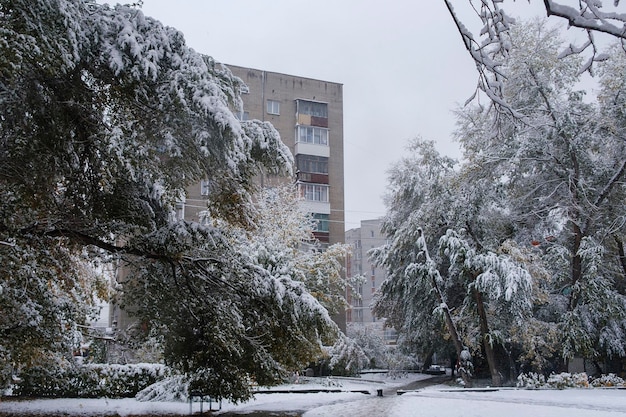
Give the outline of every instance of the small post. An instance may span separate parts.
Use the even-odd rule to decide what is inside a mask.
[[[200,414],[202,417],[203,413],[203,409],[204,393],[203,393],[199,391],[191,391],[189,396],[190,406],[190,415],[192,415],[192,408],[193,398],[195,397],[199,397],[200,399]]]

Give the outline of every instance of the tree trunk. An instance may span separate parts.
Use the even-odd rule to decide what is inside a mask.
[[[458,358],[462,358],[463,347],[462,343],[448,307],[444,300],[443,295],[440,290],[434,277],[432,279],[432,284],[438,296],[440,303],[445,306],[443,309],[445,322],[455,347],[456,353]],[[462,379],[466,387],[472,387],[471,376],[462,366],[459,370],[459,374]]]
[[[496,365],[495,353],[492,345],[489,339],[489,329],[487,321],[487,317],[483,300],[482,295],[475,287],[473,291],[477,306],[477,310],[479,317],[481,336],[482,341],[485,354],[488,364],[492,380],[492,384],[495,386],[502,386],[501,377]]]
[[[622,274],[621,279],[618,284],[618,288],[624,293],[626,280],[626,253],[624,243],[618,236],[613,236],[616,243],[618,251],[618,256],[619,260],[622,270]]]
[[[570,295],[569,306],[569,311],[573,311],[577,305],[578,301],[578,298],[573,289],[574,286],[578,283],[582,276],[582,257],[578,254],[582,240],[583,234],[582,230],[576,222],[573,222],[574,241],[572,249],[573,259],[572,257],[571,272],[571,285],[572,287]]]
[[[434,268],[433,269],[437,275],[436,277],[433,273],[430,277],[432,286],[435,291],[438,300],[443,309],[445,323],[454,344],[457,356],[459,359],[463,358],[462,352],[464,351],[460,337],[448,306],[436,279],[439,274],[438,269]],[[423,234],[422,230],[419,228],[418,233],[423,245],[421,249],[425,256],[427,263],[432,264],[433,262],[429,254]],[[466,387],[472,387],[471,376],[464,367],[459,367],[459,373]]]
[[[424,361],[422,368],[423,370],[427,369],[431,366],[433,362],[432,361],[434,353],[434,349],[430,349],[425,356]]]

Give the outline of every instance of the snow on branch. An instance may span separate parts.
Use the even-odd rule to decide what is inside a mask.
[[[474,5],[474,0],[467,0],[482,25],[478,36],[474,36],[461,16],[453,7],[451,1],[445,0],[446,7],[455,24],[467,51],[475,62],[479,77],[476,91],[468,101],[472,102],[480,91],[484,92],[493,103],[497,110],[506,112],[516,118],[521,116],[504,100],[502,92],[502,81],[506,80],[507,74],[503,72],[502,67],[511,47],[510,30],[515,20],[507,15],[502,0],[479,0]],[[593,64],[607,59],[607,55],[598,50],[594,34],[599,33],[620,39],[626,52],[626,13],[603,11],[603,2],[599,0],[582,0],[578,2],[578,8],[564,5],[552,0],[543,0],[544,6],[548,17],[554,16],[566,20],[570,26],[586,31],[587,40],[580,46],[571,45],[559,55],[563,57],[574,55],[589,54],[588,58],[580,69],[580,73],[588,72],[593,76]],[[617,8],[620,0],[613,0],[613,7]]]
[[[548,17],[555,16],[568,20],[570,26],[576,27],[592,31],[602,32],[622,39],[626,39],[626,13],[606,13],[601,11],[602,6],[602,2],[597,0],[581,0],[579,3],[579,9],[559,4],[551,0],[544,0],[544,3]],[[613,6],[618,7],[619,1],[615,1]],[[614,21],[623,23],[621,25],[613,23]]]

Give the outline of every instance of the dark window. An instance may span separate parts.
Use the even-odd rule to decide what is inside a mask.
[[[323,103],[315,102],[310,101],[298,100],[298,108],[297,110],[299,114],[304,114],[322,118],[328,118],[328,114],[327,103]]]
[[[300,154],[296,156],[296,161],[297,167],[299,171],[309,173],[313,173],[328,174],[328,158],[326,157],[315,156],[311,155]]]
[[[329,215],[327,214],[323,214],[315,213],[314,212],[313,217],[316,222],[316,231],[321,232],[329,232]]]

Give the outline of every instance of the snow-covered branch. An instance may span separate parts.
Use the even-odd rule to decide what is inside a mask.
[[[510,29],[517,22],[506,13],[505,1],[499,0],[480,0],[476,6],[473,0],[467,0],[478,19],[474,22],[460,16],[449,0],[444,0],[449,13],[461,37],[463,44],[476,64],[478,75],[477,93],[483,91],[492,102],[496,108],[517,118],[521,116],[503,96],[501,85],[509,76],[502,66],[511,49]],[[626,14],[615,11],[603,11],[603,2],[598,0],[580,0],[578,8],[564,5],[552,0],[543,0],[546,15],[566,20],[570,26],[583,30],[588,40],[579,46],[571,45],[561,52],[561,57],[586,54],[587,58],[580,68],[580,72],[588,72],[593,75],[594,63],[606,60],[608,56],[599,50],[594,34],[602,34],[619,40],[626,46]],[[472,33],[468,25],[480,22],[481,27],[477,36]],[[620,1],[614,1],[612,6],[616,11]],[[472,100],[476,97],[475,93],[468,101]]]
[[[544,0],[545,8],[548,16],[555,16],[566,19],[571,26],[580,28],[591,31],[595,31],[605,33],[618,38],[626,39],[626,13],[620,13],[612,12],[606,13],[601,11],[602,2],[597,0],[581,0],[579,9],[570,6],[562,5],[552,0]],[[619,1],[614,1],[614,6],[618,7]]]

